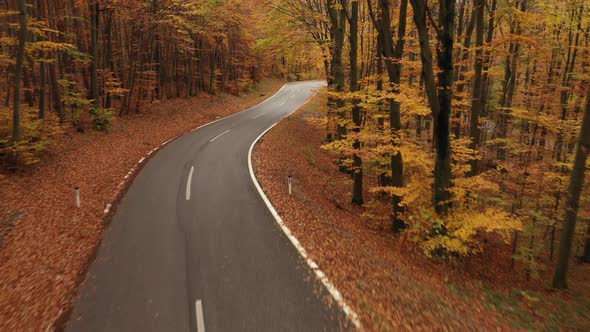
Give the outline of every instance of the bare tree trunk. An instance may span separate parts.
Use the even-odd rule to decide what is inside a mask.
[[[49,65],[49,76],[51,88],[51,97],[53,104],[55,110],[59,118],[60,124],[65,124],[65,113],[62,102],[61,97],[61,88],[58,82],[58,69],[59,61],[57,60],[50,64]],[[56,21],[55,21],[57,16],[55,6],[55,2],[51,1],[48,1],[47,11],[47,16],[49,20],[49,24],[50,28],[56,30],[58,29]],[[54,42],[58,41],[58,37],[52,37],[54,34],[50,35],[50,40]],[[55,57],[59,58],[59,54],[54,52]]]
[[[213,49],[211,58],[210,69],[209,90],[209,94],[212,95],[215,93],[215,73],[216,69],[217,49],[217,44],[215,43],[212,47]]]
[[[570,182],[566,199],[566,210],[564,220],[564,225],[562,230],[557,264],[553,281],[553,287],[562,289],[567,287],[567,274],[572,245],[580,202],[579,202],[584,180],[584,175],[587,157],[590,152],[590,90],[587,97],[582,126],[579,137],[574,165],[570,178]]]
[[[98,0],[90,0],[89,6],[90,12],[90,46],[92,58],[90,73],[90,99],[93,99],[92,103],[94,108],[98,109],[99,105],[98,77],[98,63],[99,59],[98,54],[98,37],[99,15],[99,5]]]
[[[471,115],[470,120],[470,133],[471,141],[470,148],[476,151],[479,146],[480,140],[479,117],[482,106],[483,86],[482,82],[483,62],[484,25],[484,20],[485,0],[475,0],[475,10],[476,38],[476,46],[474,70],[475,70],[472,99]],[[479,172],[479,160],[475,159],[470,162],[471,165],[470,176],[476,176]]]
[[[590,223],[587,227],[587,232],[585,244],[584,249],[584,253],[582,257],[582,261],[586,263],[590,263]]]
[[[344,91],[344,72],[342,56],[344,44],[346,25],[346,15],[343,9],[337,7],[333,0],[328,0],[327,2],[329,18],[333,37],[333,42],[331,46],[332,59],[330,68],[332,72],[334,91],[339,93]],[[336,139],[342,139],[342,137],[346,135],[346,127],[342,125],[337,125]],[[343,100],[339,97],[335,97],[335,101],[337,112],[341,114],[341,118],[343,113],[338,110],[343,106]]]
[[[352,1],[351,4],[350,29],[350,91],[353,93],[359,91],[358,72],[358,44],[359,10],[359,1]],[[354,152],[353,159],[353,184],[352,203],[358,205],[363,205],[363,164],[362,160],[358,154]],[[358,105],[360,101],[358,98],[354,98],[353,102],[352,115],[354,126],[353,131],[357,134],[359,134],[361,130],[362,120],[362,114],[360,106]],[[361,146],[361,142],[357,137],[353,144],[353,150],[360,150]]]
[[[27,30],[27,25],[26,0],[18,0],[19,20],[18,47],[16,57],[16,63],[14,71],[13,116],[12,145],[16,145],[20,140],[21,133],[20,130],[20,100],[21,80],[23,71],[24,53]]]
[[[44,119],[45,117],[46,101],[46,76],[47,78],[46,70],[46,66],[45,62],[41,62],[39,66],[40,83],[39,102],[39,119]]]

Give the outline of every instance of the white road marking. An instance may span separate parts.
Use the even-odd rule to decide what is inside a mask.
[[[256,119],[266,114],[267,113],[262,113],[258,115],[252,118],[252,119]]]
[[[212,142],[213,142],[222,136],[230,132],[232,130],[226,130],[226,131],[213,138],[213,139],[209,141]]]
[[[248,157],[248,165],[251,178],[257,190],[279,226],[311,269],[313,270],[317,277],[335,300],[351,322],[358,330],[363,330],[357,314],[346,302],[339,291],[331,282],[325,274],[320,270],[318,265],[311,259],[296,237],[295,237],[279,215],[264,192],[255,176],[252,163],[252,154],[254,147],[261,138],[269,131],[279,123],[277,122],[264,131],[261,135],[256,138],[249,148]],[[280,121],[305,105],[312,99],[310,98],[303,105],[278,120]]]
[[[201,300],[197,300],[195,304],[196,323],[197,325],[197,332],[205,332],[204,317],[203,315],[202,302]]]
[[[191,193],[192,178],[194,170],[194,166],[192,166],[188,176],[186,188],[186,198],[187,202],[189,199],[190,201]]]

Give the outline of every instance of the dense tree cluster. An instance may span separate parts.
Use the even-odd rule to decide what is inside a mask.
[[[328,80],[325,148],[336,152],[341,170],[351,173],[353,203],[366,206],[367,219],[390,224],[393,232],[409,235],[430,255],[466,256],[483,251],[487,240],[508,244],[513,267],[524,269],[529,277],[559,261],[554,286],[565,287],[565,274],[571,255],[590,262],[590,195],[583,180],[590,148],[590,47],[590,0],[263,0],[7,0],[0,3],[0,160],[7,165],[34,163],[49,139],[71,125],[81,131],[91,126],[107,130],[113,116],[141,110],[145,104],[203,93],[227,92],[238,94],[267,74],[289,79],[307,79],[320,70]]]
[[[66,127],[72,125],[81,131],[91,125],[99,129],[107,129],[113,116],[141,110],[143,105],[174,98],[195,96],[200,92],[210,93],[223,92],[237,94],[251,87],[256,80],[269,75],[297,78],[297,73],[310,71],[311,54],[303,62],[287,57],[289,47],[265,37],[266,25],[261,25],[263,11],[255,10],[259,2],[248,0],[58,0],[7,0],[0,4],[0,95],[2,102],[0,113],[0,159],[10,164],[35,162],[37,152],[45,148],[48,139]]]
[[[484,250],[484,239],[502,239],[512,250],[513,267],[522,266],[528,276],[535,276],[555,259],[560,233],[559,262],[554,286],[564,287],[567,262],[573,254],[589,259],[589,191],[584,189],[583,175],[590,146],[587,141],[590,106],[589,61],[590,3],[586,0],[548,1],[526,0],[377,0],[276,0],[276,8],[299,28],[308,32],[325,56],[324,66],[328,77],[327,149],[338,152],[343,170],[352,173],[352,202],[367,206],[367,216],[375,220],[389,219],[394,232],[405,231],[418,241],[430,255],[465,256]],[[578,135],[584,118],[582,136]]]

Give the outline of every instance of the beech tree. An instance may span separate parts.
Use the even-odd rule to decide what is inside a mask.
[[[561,237],[558,259],[553,280],[553,287],[558,288],[567,288],[567,274],[575,228],[576,227],[577,215],[579,209],[581,192],[583,187],[586,164],[590,150],[590,89],[589,89],[580,132],[577,144],[573,169],[570,178],[569,186],[566,198],[564,224]]]
[[[397,39],[397,43],[394,42],[393,35],[391,31],[391,4],[389,0],[379,0],[380,18],[376,18],[370,1],[368,2],[369,10],[373,23],[378,33],[379,49],[385,59],[390,85],[390,91],[394,94],[399,93],[399,85],[401,82],[401,60],[403,56],[405,40],[408,0],[401,0],[400,7]],[[401,105],[399,101],[394,98],[389,98],[388,102],[389,106],[390,125],[390,129],[392,137],[392,145],[399,146],[401,123]],[[403,157],[400,151],[391,155],[391,183],[384,183],[384,185],[389,185],[399,188],[404,188],[403,171]],[[392,194],[392,205],[393,231],[398,232],[405,228],[405,223],[401,218],[404,208],[400,205],[402,198],[400,195]]]
[[[428,255],[463,257],[480,254],[490,243],[501,242],[513,269],[523,269],[527,278],[540,278],[540,271],[552,264],[559,249],[555,286],[564,287],[568,260],[577,255],[590,261],[590,229],[576,226],[572,208],[579,207],[580,223],[587,224],[590,207],[590,192],[566,186],[579,179],[585,145],[579,143],[590,78],[589,0],[506,1],[490,0],[377,0],[264,0],[191,1],[89,0],[83,1],[9,0],[0,10],[0,85],[0,133],[0,162],[7,165],[13,155],[23,166],[38,161],[51,136],[67,130],[107,130],[114,117],[141,111],[149,105],[177,98],[190,98],[202,93],[239,95],[267,75],[289,81],[324,77],[327,82],[325,118],[317,121],[326,132],[324,149],[333,154],[334,163],[351,177],[350,202],[363,206],[363,218],[410,239]]]
[[[475,0],[474,5],[476,33],[476,49],[474,63],[474,77],[471,109],[470,118],[470,127],[471,149],[475,150],[478,148],[480,139],[479,116],[482,111],[483,101],[483,65],[484,28],[484,22],[485,0]],[[474,158],[471,163],[470,175],[477,175],[479,168],[478,158]]]
[[[30,128],[40,129],[29,115],[33,107],[37,109],[35,117],[50,127],[55,114],[63,127],[73,126],[82,131],[86,128],[108,129],[111,120],[115,114],[122,116],[160,100],[195,96],[201,91],[238,94],[248,89],[265,74],[266,58],[260,57],[254,41],[258,30],[253,26],[255,1],[232,0],[220,2],[186,1],[92,0],[71,2],[67,1],[30,0],[26,3],[10,0],[0,10],[0,56],[1,86],[12,86],[11,91],[1,91],[4,106],[13,109],[9,117],[4,110],[0,111],[12,123],[9,142],[0,137],[0,158],[9,150],[16,150],[22,164],[36,161],[35,155],[44,148],[46,139],[38,140],[39,133],[31,133]],[[21,20],[30,29],[21,29]]]
[[[331,0],[327,0],[326,4],[330,25],[330,33],[332,42],[330,44],[331,63],[330,66],[330,77],[335,93],[341,93],[344,91],[345,79],[345,74],[343,64],[343,52],[346,30],[346,14],[342,5]],[[330,106],[331,110],[331,116],[339,113],[342,119],[342,113],[341,109],[344,105],[341,97],[333,97],[335,104]],[[346,134],[344,124],[337,123],[336,139],[340,139]],[[327,138],[331,141],[331,136]]]
[[[21,133],[20,132],[20,119],[21,105],[20,101],[21,95],[21,80],[23,71],[24,53],[27,31],[27,17],[26,0],[19,0],[18,3],[19,28],[18,37],[18,45],[16,57],[16,64],[14,68],[13,117],[12,140],[13,145],[17,144],[20,140]]]
[[[351,9],[349,17],[350,32],[350,36],[349,40],[350,44],[350,91],[354,93],[360,90],[358,79],[359,79],[358,58],[359,12],[359,0],[351,0]],[[364,205],[363,194],[363,165],[362,160],[358,153],[354,153],[353,158],[353,179],[352,202],[358,205]],[[352,114],[352,118],[354,126],[353,130],[357,135],[361,132],[362,118],[362,111],[359,105],[359,99],[353,96]],[[356,138],[353,144],[353,148],[358,151],[361,147],[361,143],[360,139]],[[341,0],[344,9],[346,2]]]
[[[427,25],[427,17],[429,9],[425,0],[410,0],[414,10],[414,21],[418,30],[422,65],[422,73],[429,102],[434,118],[434,138],[436,150],[434,177],[434,203],[436,211],[440,213],[447,213],[451,205],[450,201],[451,173],[450,114],[451,116],[453,93],[452,89],[453,83],[453,47],[455,27],[455,0],[439,0],[439,17],[438,24],[432,22],[438,41],[437,51],[438,85],[434,77],[433,59]]]

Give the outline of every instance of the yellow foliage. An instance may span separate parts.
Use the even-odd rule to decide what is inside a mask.
[[[46,150],[55,137],[63,133],[63,129],[59,124],[57,117],[52,113],[46,114],[46,119],[42,120],[38,119],[37,110],[32,108],[26,108],[21,111],[21,139],[16,145],[11,145],[12,121],[12,109],[0,108],[0,159],[9,160],[16,154],[18,164],[29,165],[39,162],[41,153]]]
[[[515,231],[522,231],[522,222],[515,216],[508,213],[502,210],[493,208],[487,208],[480,212],[471,209],[457,210],[447,217],[443,224],[445,230],[436,236],[432,236],[426,241],[422,245],[428,254],[441,250],[462,256],[480,253],[482,249],[482,243],[478,240],[478,235],[485,233],[490,233],[498,235],[506,242],[508,242],[511,234]]]

